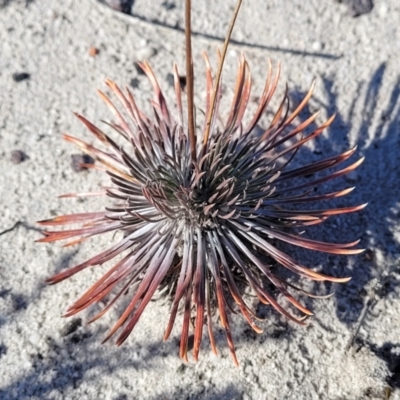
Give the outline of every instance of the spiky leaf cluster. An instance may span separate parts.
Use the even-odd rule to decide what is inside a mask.
[[[309,210],[307,205],[345,195],[353,188],[313,196],[313,188],[354,170],[363,160],[341,169],[335,168],[350,158],[355,149],[294,169],[288,167],[289,162],[300,147],[321,134],[333,118],[305,135],[304,130],[313,126],[317,113],[296,125],[296,118],[309,101],[312,89],[294,111],[290,113],[287,91],[269,126],[262,134],[255,135],[255,128],[270,102],[278,83],[279,71],[274,75],[270,64],[266,83],[257,110],[247,125],[243,123],[251,89],[251,79],[246,60],[240,59],[235,91],[228,116],[223,125],[217,121],[219,96],[214,110],[211,98],[214,89],[209,61],[205,56],[207,94],[205,114],[211,115],[210,126],[205,122],[203,129],[197,128],[195,160],[191,153],[188,130],[183,117],[182,96],[177,68],[174,68],[177,113],[173,116],[170,112],[156,79],[148,63],[141,66],[154,87],[153,117],[149,118],[138,108],[130,90],[123,93],[114,82],[106,82],[120,103],[118,107],[104,93],[99,94],[113,112],[116,122],[110,125],[127,141],[123,148],[83,116],[77,116],[102,145],[103,150],[69,135],[65,138],[93,157],[109,175],[113,185],[103,192],[115,202],[102,211],[59,216],[40,223],[49,226],[73,224],[82,224],[78,229],[46,231],[41,243],[73,238],[68,244],[75,244],[92,236],[112,231],[123,231],[123,238],[114,245],[88,260],[49,279],[50,283],[56,283],[86,268],[102,264],[122,254],[122,258],[69,308],[67,315],[72,315],[112,295],[108,305],[93,320],[99,318],[130,288],[131,301],[107,336],[106,340],[120,330],[116,344],[122,344],[131,332],[157,289],[166,287],[171,297],[171,312],[164,339],[169,336],[179,310],[183,313],[180,356],[187,360],[188,342],[192,319],[194,323],[194,359],[198,358],[204,325],[208,330],[212,349],[216,351],[213,329],[213,312],[216,308],[235,363],[237,363],[228,317],[228,310],[237,307],[254,330],[262,332],[256,324],[257,316],[245,301],[243,283],[257,296],[260,302],[268,304],[293,321],[304,325],[304,316],[312,314],[291,293],[296,287],[282,279],[271,266],[279,265],[301,276],[317,281],[345,282],[349,278],[334,278],[312,270],[279,249],[275,242],[284,242],[292,245],[333,254],[355,254],[361,251],[353,247],[359,242],[336,244],[312,240],[299,235],[299,230],[322,222],[331,216],[360,210],[363,206]],[[283,295],[302,316],[296,316],[281,305],[275,291]],[[303,181],[303,177],[333,168],[336,172]],[[276,288],[272,293],[267,284]],[[89,195],[76,193],[72,197]]]

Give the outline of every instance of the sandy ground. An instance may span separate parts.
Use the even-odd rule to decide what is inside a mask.
[[[227,57],[226,82],[231,82],[240,52],[245,52],[254,76],[252,104],[262,90],[268,58],[283,64],[281,90],[287,80],[292,101],[298,103],[315,77],[316,89],[309,110],[321,109],[321,119],[334,112],[338,115],[331,129],[302,152],[298,162],[311,160],[358,145],[357,154],[367,156],[359,171],[340,183],[358,186],[350,196],[336,205],[369,203],[368,208],[357,214],[334,219],[309,235],[340,242],[360,237],[368,253],[350,258],[295,252],[305,263],[333,274],[354,277],[347,285],[308,286],[320,294],[336,291],[332,299],[305,301],[315,314],[305,329],[287,322],[270,310],[265,310],[264,334],[253,334],[241,319],[232,318],[240,368],[232,365],[222,332],[217,333],[219,356],[212,355],[205,340],[199,363],[184,363],[178,358],[179,329],[175,329],[169,342],[161,342],[169,307],[163,300],[152,302],[135,331],[123,347],[99,344],[119,312],[118,308],[90,326],[85,325],[93,309],[69,320],[60,317],[70,303],[101,274],[101,270],[87,271],[56,286],[47,287],[43,281],[57,271],[82,261],[114,239],[106,236],[75,248],[64,249],[58,244],[41,245],[33,242],[41,236],[34,222],[57,214],[96,209],[96,201],[57,200],[59,193],[95,189],[108,180],[97,171],[74,173],[69,162],[77,150],[60,138],[66,132],[92,140],[70,111],[79,111],[95,122],[112,117],[94,91],[107,77],[132,86],[142,105],[148,100],[150,87],[133,63],[148,58],[169,98],[173,98],[170,77],[174,60],[184,71],[183,1],[137,0],[132,10],[142,18],[121,15],[93,1],[8,0],[0,9],[0,233],[0,399],[11,399],[387,399],[400,399],[400,225],[399,221],[400,87],[400,4],[398,0],[376,0],[372,12],[353,19],[347,5],[332,1],[245,0]],[[215,66],[215,49],[221,44],[235,1],[218,2],[207,0],[194,3],[194,54],[196,62],[196,101],[201,102],[205,74],[200,52],[207,49]],[[11,152],[19,149],[29,157],[19,164],[11,161]],[[231,95],[232,85],[224,85],[224,93]],[[98,55],[89,55],[92,47],[98,49]]]

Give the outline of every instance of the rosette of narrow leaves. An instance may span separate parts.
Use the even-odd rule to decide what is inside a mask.
[[[103,194],[109,199],[102,211],[59,216],[40,223],[46,226],[80,224],[78,228],[65,230],[47,230],[40,242],[68,240],[67,244],[75,244],[92,236],[112,231],[122,231],[121,240],[88,260],[49,279],[49,283],[57,283],[89,267],[95,267],[122,255],[118,261],[68,309],[67,316],[74,315],[94,303],[110,299],[108,304],[92,321],[102,316],[124,294],[129,293],[130,302],[107,336],[105,341],[118,332],[117,345],[122,344],[133,330],[146,306],[159,288],[167,289],[171,299],[171,312],[164,339],[168,339],[178,313],[183,315],[180,356],[187,361],[189,330],[194,329],[193,357],[197,360],[204,327],[207,327],[212,349],[216,352],[212,315],[216,309],[233,358],[237,362],[227,311],[237,308],[255,331],[262,332],[256,324],[257,316],[247,303],[244,295],[246,286],[263,304],[268,304],[294,322],[303,325],[305,316],[313,314],[292,295],[298,288],[277,275],[278,265],[303,277],[318,281],[346,282],[348,278],[331,277],[308,268],[278,247],[276,241],[326,253],[346,255],[360,253],[355,247],[359,241],[336,244],[308,239],[299,234],[306,227],[320,223],[332,216],[361,210],[365,205],[342,208],[310,209],[309,205],[346,195],[354,188],[314,196],[312,188],[342,176],[358,167],[362,159],[346,167],[338,167],[352,156],[355,149],[306,165],[291,169],[288,164],[299,148],[322,133],[332,123],[333,117],[312,131],[317,113],[297,124],[295,119],[308,103],[312,88],[294,111],[290,113],[287,90],[269,125],[261,134],[255,135],[255,128],[270,102],[278,84],[279,70],[274,74],[270,63],[264,90],[257,109],[247,125],[243,122],[251,90],[251,79],[246,61],[241,58],[231,107],[223,123],[219,122],[220,85],[215,89],[209,61],[206,55],[206,94],[205,114],[212,117],[201,129],[196,127],[195,157],[191,152],[188,127],[183,116],[182,96],[178,72],[174,66],[176,101],[176,113],[171,113],[151,68],[147,63],[141,65],[154,89],[153,114],[151,118],[139,109],[129,88],[124,92],[112,81],[106,82],[118,102],[99,92],[115,117],[115,123],[109,124],[126,141],[123,147],[81,115],[76,115],[95,137],[100,147],[65,134],[65,139],[92,157],[110,177],[112,186],[105,189]],[[295,309],[295,313],[283,307],[278,300],[283,295]],[[305,181],[300,178],[327,170],[332,171]],[[75,193],[72,197],[92,195],[88,193]],[[215,108],[212,99],[213,91],[217,92]],[[276,288],[271,293],[271,284]]]

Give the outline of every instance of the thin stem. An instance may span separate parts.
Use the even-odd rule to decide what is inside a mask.
[[[223,49],[218,68],[216,80],[214,90],[212,95],[211,106],[207,118],[206,129],[205,134],[203,140],[203,154],[205,154],[211,126],[211,122],[214,114],[217,96],[219,86],[223,67],[224,62],[227,50],[230,40],[231,36],[237,17],[240,7],[242,3],[242,0],[238,0],[236,6],[225,40]]]
[[[185,9],[185,26],[186,48],[186,68],[187,82],[188,122],[188,130],[191,154],[192,161],[196,162],[196,137],[195,133],[194,112],[194,85],[193,62],[192,56],[191,35],[191,0],[186,0]]]

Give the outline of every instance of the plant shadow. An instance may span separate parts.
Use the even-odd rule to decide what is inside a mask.
[[[215,400],[233,400],[242,398],[243,392],[238,389],[232,385],[228,385],[228,386],[221,390],[214,388],[208,390],[204,389],[196,390],[193,394],[193,391],[189,388],[183,387],[176,391],[172,394],[167,392],[164,393],[159,396],[153,398],[150,400],[157,400],[161,399],[166,400],[176,400],[180,399],[191,400],[198,400],[202,399]],[[126,400],[128,400],[130,396],[126,396]]]
[[[145,355],[136,360],[129,359],[119,360],[112,351],[105,353],[94,348],[101,339],[101,335],[89,333],[87,327],[80,327],[80,323],[76,323],[77,329],[66,329],[62,334],[62,343],[50,337],[46,337],[47,348],[43,350],[49,354],[44,355],[40,352],[31,356],[32,368],[13,382],[0,389],[0,398],[15,400],[31,396],[43,399],[54,397],[54,390],[62,394],[66,389],[77,389],[82,381],[89,383],[105,374],[110,375],[120,370],[127,369],[134,371],[141,368],[148,368],[156,365],[160,357],[164,357],[168,351],[172,352],[173,342],[166,344],[158,341],[136,344],[147,348]],[[78,321],[73,319],[72,323]]]
[[[96,385],[96,381],[103,376],[115,376],[120,378],[121,371],[129,371],[133,374],[139,370],[155,369],[162,376],[165,366],[163,360],[167,357],[175,357],[179,346],[176,339],[172,338],[166,342],[159,340],[153,340],[135,341],[135,350],[131,349],[132,357],[121,357],[121,349],[112,349],[105,351],[101,351],[99,344],[103,336],[103,332],[83,326],[80,318],[72,318],[60,332],[61,339],[56,339],[51,336],[46,336],[45,343],[36,353],[30,355],[31,368],[12,382],[0,388],[0,398],[10,400],[16,400],[33,397],[43,399],[53,398],[57,394],[73,394],[73,390],[78,390],[83,382],[87,385]],[[203,398],[216,399],[230,399],[241,398],[242,391],[231,384],[224,389],[213,386],[202,385],[199,387],[174,386],[157,396],[141,397],[151,399],[199,399]],[[134,387],[127,385],[121,381],[121,386],[113,398],[117,400],[138,398],[134,391]],[[177,370],[176,374],[193,373],[192,367],[183,362]],[[7,353],[7,347],[0,345],[0,356]]]
[[[0,0],[0,9],[8,6],[12,3],[18,1],[16,2],[24,3],[25,5],[25,7],[27,7],[36,0]]]
[[[391,373],[387,380],[388,385],[393,389],[400,389],[400,343],[394,344],[395,343],[386,342],[380,347],[372,344],[369,345],[370,349],[380,358],[386,362]]]
[[[357,159],[356,155],[366,157],[358,172],[350,173],[344,180],[352,186],[356,186],[355,193],[360,204],[368,201],[368,206],[363,210],[353,215],[337,216],[327,221],[320,227],[311,229],[313,236],[316,232],[329,241],[329,233],[339,228],[338,232],[344,237],[343,241],[361,238],[360,246],[366,248],[366,253],[352,258],[353,264],[351,268],[340,256],[327,256],[327,265],[333,265],[338,275],[352,277],[351,281],[337,288],[337,315],[340,320],[350,326],[356,323],[366,304],[371,286],[375,296],[385,297],[396,288],[394,283],[389,281],[390,274],[399,269],[394,260],[399,250],[399,243],[395,236],[394,231],[399,214],[399,198],[394,190],[400,179],[400,166],[397,160],[400,148],[399,126],[400,122],[400,76],[389,94],[385,93],[384,82],[386,64],[381,64],[376,70],[369,81],[360,83],[352,101],[348,115],[346,116],[334,109],[337,99],[334,89],[334,79],[322,78],[328,101],[317,104],[331,115],[336,111],[336,117],[326,136],[322,135],[314,141],[315,147],[313,151],[303,148],[297,158],[309,160],[331,148],[340,152],[349,148],[348,133],[353,127],[353,115],[360,112],[362,116],[356,135],[357,152],[353,157],[353,162]],[[392,260],[391,265],[383,267],[376,264],[376,256],[378,252],[387,260]],[[386,98],[387,104],[381,115],[377,115],[378,103]],[[294,92],[295,100],[305,97],[303,92]],[[338,206],[349,205],[349,199],[343,202],[335,201]],[[312,113],[306,110],[302,118],[308,117]],[[372,283],[375,278],[376,284]]]
[[[292,48],[286,48],[279,46],[268,46],[252,42],[235,40],[233,37],[229,42],[232,44],[253,49],[256,49],[286,53],[294,55],[303,56],[319,57],[320,58],[334,60],[340,59],[342,55],[333,54],[319,51],[300,50]],[[122,11],[121,13],[117,13],[116,15],[128,22],[134,22],[136,19],[148,24],[184,33],[185,28],[176,24],[170,24],[155,18],[151,18],[138,14],[133,11],[134,2],[124,1],[127,3],[132,3],[128,8],[130,12]],[[192,30],[192,37],[201,37],[213,41],[224,42],[225,38],[214,35],[209,33]],[[92,0],[102,7],[108,7],[107,0]],[[164,2],[164,6],[167,10],[175,8],[167,2]],[[119,10],[114,8],[115,12]]]

